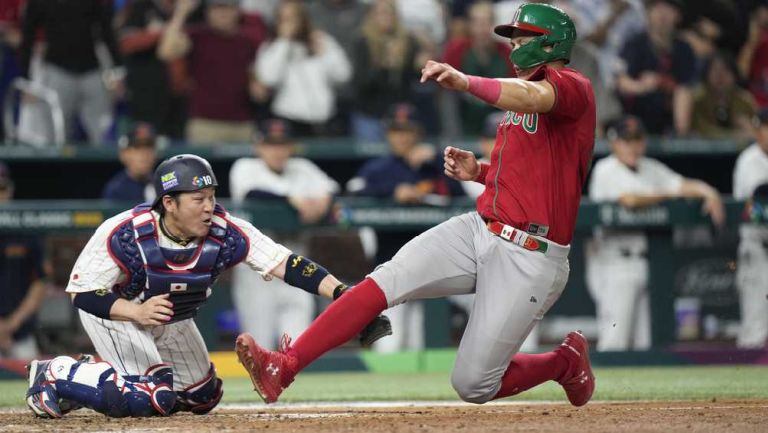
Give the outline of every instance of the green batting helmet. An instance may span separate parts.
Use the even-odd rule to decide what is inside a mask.
[[[546,4],[528,3],[520,6],[510,24],[500,25],[494,28],[495,33],[503,37],[511,38],[516,29],[541,34],[515,50],[510,57],[514,65],[521,69],[527,69],[557,60],[564,60],[569,63],[572,48],[577,38],[576,29],[570,17],[560,9]]]

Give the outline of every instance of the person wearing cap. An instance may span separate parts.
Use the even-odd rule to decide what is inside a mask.
[[[588,354],[588,342],[582,334],[572,330],[554,351],[538,354],[519,353],[520,344],[564,291],[569,271],[568,257],[583,186],[592,156],[596,124],[595,104],[591,82],[579,72],[567,66],[577,35],[572,19],[560,9],[543,3],[523,3],[507,25],[497,26],[493,31],[508,40],[517,78],[492,78],[468,75],[445,63],[428,60],[422,70],[421,83],[433,80],[444,89],[472,96],[505,112],[504,120],[497,130],[495,147],[488,164],[478,162],[473,152],[449,146],[443,150],[444,174],[455,181],[473,180],[485,185],[485,190],[477,200],[476,210],[448,219],[411,240],[319,316],[286,351],[268,351],[256,345],[248,345],[248,353],[259,362],[247,370],[265,402],[274,402],[297,374],[324,353],[341,344],[382,311],[405,302],[475,292],[475,300],[458,351],[450,382],[462,400],[479,404],[521,393],[548,380],[559,382],[572,406],[584,406],[592,397],[596,385]]]
[[[0,239],[0,279],[2,283],[2,302],[0,302],[0,359],[4,358],[28,360],[38,355],[38,349],[33,333],[35,325],[35,314],[45,298],[46,292],[44,281],[43,258],[40,240],[31,236],[3,235]],[[0,160],[0,204],[13,200],[14,185],[8,166]]]
[[[433,145],[420,142],[423,130],[422,124],[414,106],[406,103],[400,103],[390,106],[385,121],[386,137],[390,150],[390,155],[370,160],[363,165],[353,179],[348,182],[347,187],[348,191],[355,195],[382,198],[390,198],[401,204],[436,203],[444,202],[444,199],[453,195],[462,195],[459,185],[442,175],[442,159],[437,154]]]
[[[646,8],[648,25],[647,31],[639,33],[627,40],[620,53],[624,66],[617,77],[617,88],[621,97],[625,113],[634,115],[642,119],[650,134],[673,134],[684,136],[690,132],[692,111],[692,92],[690,88],[698,79],[697,72],[697,61],[690,45],[679,37],[677,26],[683,20],[681,0],[650,0]]]
[[[338,299],[347,287],[319,264],[273,241],[248,222],[230,214],[216,202],[217,178],[208,161],[195,155],[185,154],[170,157],[159,164],[153,177],[156,198],[110,218],[100,225],[80,254],[72,270],[66,290],[71,296],[85,330],[103,362],[60,356],[50,360],[33,360],[28,371],[30,385],[26,395],[27,406],[39,417],[58,418],[77,407],[87,407],[111,417],[166,415],[179,411],[206,414],[222,399],[223,389],[194,318],[211,293],[215,282],[224,271],[241,263],[266,278],[276,278],[315,295]],[[372,331],[379,338],[390,331],[385,319],[378,319],[386,327]]]
[[[597,350],[602,351],[645,350],[651,347],[650,312],[648,294],[648,239],[641,230],[615,230],[601,227],[595,229],[594,237],[587,247],[587,286],[597,308],[598,341]],[[703,200],[702,211],[709,215],[714,225],[721,227],[725,221],[725,211],[719,192],[702,181],[683,177],[655,159],[646,157],[646,131],[641,120],[633,116],[625,116],[608,128],[607,134],[612,154],[594,164],[589,185],[589,198],[596,202],[615,202],[629,209],[637,209],[655,205],[665,200],[683,197],[699,198]]]
[[[741,325],[737,340],[737,347],[751,349],[764,348],[768,342],[768,270],[768,109],[763,109],[756,117],[756,141],[742,152],[737,159],[733,175],[733,195],[735,199],[746,200],[749,206],[746,213],[749,219],[741,225],[736,281],[740,297],[741,311]]]
[[[253,203],[286,203],[296,211],[302,224],[315,224],[325,217],[330,209],[333,196],[339,192],[339,185],[310,160],[294,156],[297,144],[291,133],[290,125],[285,120],[271,119],[263,123],[262,132],[254,143],[255,158],[245,157],[235,161],[230,171],[230,191],[234,205],[245,205]],[[276,348],[283,331],[295,336],[310,323],[314,315],[315,307],[314,297],[290,290],[285,282],[279,279],[265,280],[245,266],[237,266],[233,276],[233,298],[242,331],[250,333],[256,341],[268,347]],[[297,254],[305,254],[307,249],[305,233],[292,234],[283,232],[268,234]]]
[[[134,126],[129,133],[118,139],[119,157],[124,169],[112,177],[104,187],[101,199],[128,202],[135,204],[154,200],[155,194],[152,183],[152,174],[157,161],[156,138],[153,129],[150,125],[142,123]]]

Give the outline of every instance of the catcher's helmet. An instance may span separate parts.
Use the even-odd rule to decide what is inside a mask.
[[[181,154],[169,158],[160,163],[154,173],[153,180],[153,184],[156,195],[155,204],[161,200],[162,196],[174,192],[187,192],[196,191],[208,187],[217,187],[218,185],[215,175],[208,161],[198,156],[190,154]]]
[[[576,29],[570,17],[560,9],[550,5],[526,3],[520,6],[510,24],[495,26],[494,32],[503,37],[511,38],[515,29],[541,34],[515,50],[510,57],[513,63],[520,69],[527,69],[557,60],[565,60],[567,64],[570,59],[571,50],[577,38]],[[550,47],[549,51],[544,47]]]

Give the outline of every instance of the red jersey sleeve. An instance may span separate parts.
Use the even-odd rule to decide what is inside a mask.
[[[555,102],[548,114],[574,120],[580,118],[590,102],[587,92],[592,92],[591,86],[588,81],[575,71],[567,69],[560,69],[546,68],[545,75],[545,79],[554,87],[555,93]]]
[[[480,164],[480,171],[476,178],[473,180],[481,184],[485,184],[486,182],[487,175],[489,171],[490,167],[490,164],[482,162]]]

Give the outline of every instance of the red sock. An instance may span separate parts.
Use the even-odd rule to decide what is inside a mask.
[[[334,302],[314,320],[310,326],[296,341],[288,352],[298,359],[298,365],[297,372],[305,367],[326,352],[347,342],[357,334],[387,307],[385,295],[376,283],[371,278],[367,278],[347,291],[344,295]]]
[[[548,352],[541,354],[533,354],[519,353],[514,356],[502,379],[502,384],[494,399],[497,399],[514,395],[524,391],[549,380],[558,380],[568,370],[569,364],[568,360],[562,355],[556,352]]]

